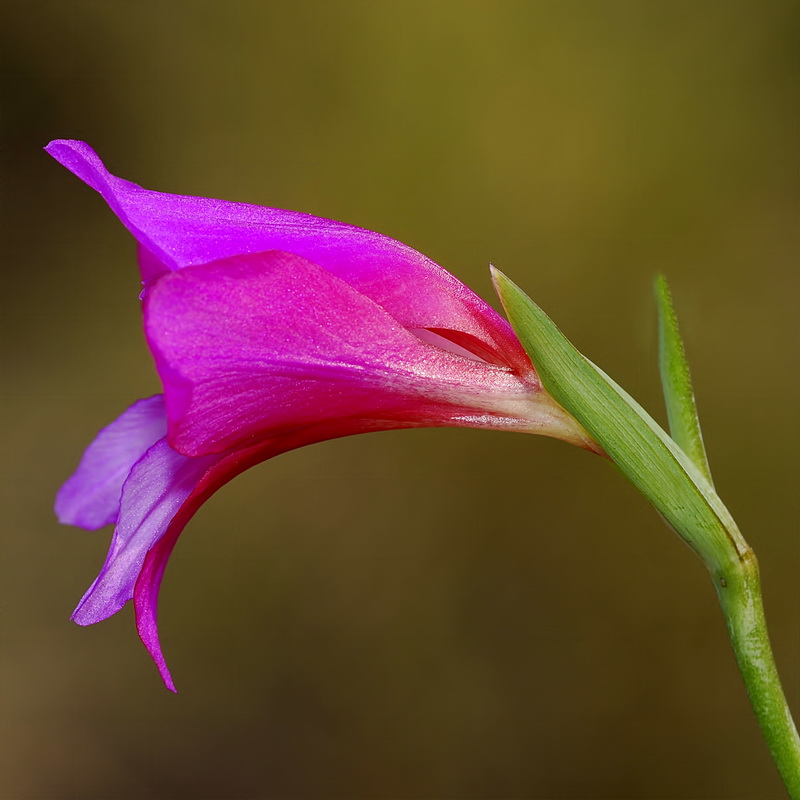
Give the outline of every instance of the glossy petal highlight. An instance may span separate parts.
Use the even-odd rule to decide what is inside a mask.
[[[511,370],[428,343],[399,325],[383,308],[322,268],[296,255],[274,251],[238,257],[182,270],[159,279],[145,300],[145,328],[165,389],[171,445],[188,456],[219,452],[254,439],[333,418],[352,417],[406,420],[430,424],[452,424],[453,416],[484,411],[493,417],[507,417],[506,427],[527,428],[530,408],[543,395]]]

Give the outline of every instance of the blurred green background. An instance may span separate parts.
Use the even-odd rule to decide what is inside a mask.
[[[489,260],[527,289],[580,347],[661,419],[650,280],[660,270],[673,282],[717,486],[761,560],[768,618],[789,701],[800,714],[800,538],[798,534],[798,201],[800,194],[800,3],[775,0],[343,1],[2,0],[3,459],[2,797],[12,800],[242,798],[765,798],[784,796],[745,696],[704,569],[612,467],[582,451],[536,437],[458,430],[394,432],[325,443],[263,464],[225,488],[192,521],[170,566],[162,595],[161,634],[181,694],[167,693],[136,636],[130,609],[97,626],[80,630],[67,617],[106,556],[108,535],[57,526],[52,497],[98,428],[159,386],[141,335],[133,242],[100,199],[40,150],[50,138],[85,138],[114,172],[149,188],[304,210],[382,231],[430,255],[490,300]]]

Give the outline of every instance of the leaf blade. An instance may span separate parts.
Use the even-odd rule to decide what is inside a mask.
[[[689,457],[711,484],[713,482],[701,431],[688,363],[682,338],[680,333],[669,287],[664,275],[656,277],[655,286],[659,320],[659,369],[671,436],[677,444]]]

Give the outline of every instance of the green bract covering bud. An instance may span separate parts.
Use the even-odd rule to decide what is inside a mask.
[[[575,417],[625,475],[654,506],[669,524],[701,558],[711,571],[722,579],[727,566],[746,556],[750,549],[705,474],[641,406],[599,368],[581,354],[542,310],[524,292],[502,273],[493,269],[495,286],[511,323],[530,356],[545,387],[557,402]]]

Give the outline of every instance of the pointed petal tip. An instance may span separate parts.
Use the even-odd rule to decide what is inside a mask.
[[[43,148],[46,152],[51,153],[58,148],[63,145],[69,146],[80,140],[62,139],[53,139]]]
[[[177,694],[178,692],[170,673],[168,669],[165,664],[163,665],[158,665],[160,675],[165,686],[171,693]]]
[[[162,680],[166,688],[177,695],[177,690],[160,648],[157,631],[155,635],[155,640],[145,640],[144,635],[140,634],[147,649],[155,662]],[[84,603],[82,600],[70,617],[71,621],[82,627],[88,626],[102,620],[104,617],[98,618],[97,615],[91,615],[86,613],[84,607]]]
[[[101,191],[109,176],[104,164],[93,148],[81,140],[65,139],[58,139],[52,141],[44,147],[45,151],[63,166],[97,191]]]
[[[73,158],[76,156],[84,158],[93,156],[94,158],[98,158],[94,150],[86,143],[80,140],[70,139],[56,139],[49,142],[43,149],[50,155],[63,164],[65,159]]]
[[[63,497],[63,485],[57,494],[53,509],[54,513],[58,522],[63,525],[77,525],[70,511],[66,506],[67,505]]]
[[[91,613],[86,609],[84,600],[82,600],[74,610],[69,619],[80,627],[87,627],[101,621],[111,615],[103,616],[99,616],[95,613]]]
[[[159,636],[155,618],[148,615],[142,615],[137,607],[137,628],[140,638],[155,664],[166,688],[173,693],[178,693],[161,648]]]
[[[76,624],[83,627],[95,624],[109,618],[122,609],[127,600],[116,597],[105,597],[97,591],[102,572],[87,591],[74,610],[70,618]]]
[[[164,537],[148,552],[134,588],[134,607],[137,631],[142,642],[156,665],[165,687],[173,693],[177,692],[161,648],[157,617],[158,596],[163,573],[175,542],[181,531],[182,526],[178,526]]]

